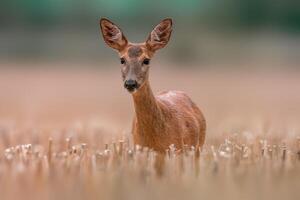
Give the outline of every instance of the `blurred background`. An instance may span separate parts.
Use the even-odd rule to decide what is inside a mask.
[[[253,124],[261,130],[274,124],[286,127],[286,123],[296,123],[290,126],[294,130],[299,116],[300,88],[299,74],[300,54],[300,1],[292,0],[181,0],[158,1],[124,0],[63,0],[0,0],[0,118],[1,124],[24,124],[29,127],[48,124],[60,124],[64,126],[69,123],[80,123],[85,120],[100,126],[115,127],[118,132],[129,129],[133,111],[131,98],[122,87],[118,56],[105,45],[100,35],[99,22],[100,17],[106,17],[120,26],[129,40],[133,42],[141,42],[145,40],[152,29],[162,18],[171,17],[174,21],[174,31],[170,42],[167,47],[159,52],[153,60],[150,78],[154,92],[170,89],[185,90],[203,110],[208,120],[210,132],[218,132],[230,129],[238,130],[254,128]]]
[[[101,17],[107,17],[119,25],[131,41],[144,41],[153,27],[163,18],[170,17],[174,19],[174,32],[171,42],[162,59],[172,62],[213,64],[220,63],[253,62],[258,60],[279,65],[288,64],[288,67],[297,67],[300,58],[299,53],[300,43],[299,39],[300,25],[300,2],[295,0],[190,0],[182,1],[178,0],[168,1],[112,0],[114,1],[100,0],[85,1],[81,0],[30,0],[26,1],[18,0],[2,0],[0,4],[0,39],[1,47],[0,52],[1,60],[31,60],[56,61],[111,62],[113,54],[104,46],[102,40],[99,36],[99,29],[98,22]]]

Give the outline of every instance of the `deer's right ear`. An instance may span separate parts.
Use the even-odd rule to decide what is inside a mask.
[[[106,18],[102,18],[100,21],[100,25],[103,38],[107,45],[116,50],[121,51],[125,48],[128,42],[121,30],[120,28],[119,28],[113,23],[107,19]]]

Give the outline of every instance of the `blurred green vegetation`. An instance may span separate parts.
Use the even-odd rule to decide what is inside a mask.
[[[163,17],[168,16],[197,24],[204,24],[208,26],[213,26],[231,29],[256,28],[264,26],[272,26],[287,31],[296,30],[300,30],[300,1],[294,0],[184,0],[167,0],[163,1],[159,0],[146,1],[136,0],[91,0],[87,1],[83,0],[19,0],[2,0],[0,3],[0,18],[1,27],[8,27],[20,25],[24,25],[34,27],[45,26],[70,25],[83,27],[87,27],[93,24],[95,20],[102,16],[107,16],[124,23],[133,21],[142,25],[144,24],[145,20],[156,21]]]
[[[287,47],[291,42],[296,49],[294,39],[298,41],[300,30],[300,0],[294,0],[172,0],[153,0],[149,1],[137,0],[45,0],[0,0],[0,9],[0,58],[23,59],[21,58],[72,59],[76,58],[83,59],[98,59],[105,60],[110,53],[99,40],[99,31],[98,20],[102,17],[107,17],[120,26],[130,41],[141,41],[145,39],[151,28],[163,18],[170,17],[174,18],[174,33],[171,39],[176,41],[171,44],[167,58],[185,62],[192,61],[196,62],[220,58],[231,59],[229,54],[236,55],[242,52],[241,47],[249,46],[249,44],[240,44],[249,39],[255,43],[260,44],[260,40],[265,41],[259,34],[264,33],[267,39],[275,37],[274,41],[267,41],[270,49],[274,50],[281,55],[282,49],[276,49],[276,45],[281,46],[281,41],[276,44],[277,37],[276,32],[281,34],[280,38]],[[254,50],[247,50],[246,54]]]

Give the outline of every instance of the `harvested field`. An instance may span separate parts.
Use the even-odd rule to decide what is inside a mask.
[[[89,66],[85,69],[80,69],[73,65],[60,69],[64,64],[46,64],[55,66],[38,69],[42,62],[29,67],[27,63],[22,70],[18,64],[1,63],[0,78],[0,199],[148,199],[299,199],[300,159],[300,92],[300,80],[298,71],[258,71],[186,70],[178,68],[152,69],[150,79],[154,91],[173,89],[186,91],[203,111],[208,123],[207,139],[199,160],[195,160],[194,149],[185,149],[181,155],[171,146],[167,153],[166,164],[163,177],[157,177],[153,165],[156,154],[152,150],[133,146],[130,134],[130,127],[134,111],[130,96],[122,87],[119,69],[115,66],[108,67],[108,70],[98,69],[94,66]]]

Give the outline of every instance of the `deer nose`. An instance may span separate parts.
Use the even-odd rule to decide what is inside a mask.
[[[124,84],[124,86],[127,90],[131,92],[132,90],[133,92],[133,90],[138,88],[138,84],[136,80],[128,79],[130,80],[126,80]]]

